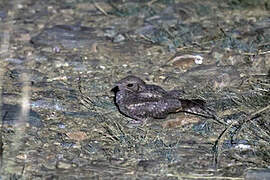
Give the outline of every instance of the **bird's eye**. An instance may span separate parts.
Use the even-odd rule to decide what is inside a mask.
[[[133,84],[127,84],[127,87],[133,87],[135,85]]]

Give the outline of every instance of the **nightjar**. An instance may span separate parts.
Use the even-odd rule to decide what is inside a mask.
[[[135,123],[141,123],[150,118],[158,119],[162,119],[167,117],[171,113],[182,112],[186,112],[206,117],[213,117],[213,115],[206,110],[205,105],[205,101],[198,99],[190,99],[192,100],[184,99],[179,99],[182,92],[178,90],[166,91],[159,86],[150,84],[146,84],[143,80],[135,76],[130,75],[117,82],[112,90],[115,94],[115,103],[121,113],[133,119]]]

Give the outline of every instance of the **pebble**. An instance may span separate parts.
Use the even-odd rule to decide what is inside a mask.
[[[57,168],[62,169],[70,169],[72,166],[72,164],[61,161],[58,161],[56,165]]]

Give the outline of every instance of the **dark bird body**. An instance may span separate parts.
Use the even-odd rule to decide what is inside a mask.
[[[135,122],[142,122],[150,118],[161,119],[166,118],[170,113],[174,113],[182,111],[200,115],[204,116],[205,106],[204,108],[205,103],[203,100],[197,99],[188,100],[186,99],[180,99],[180,95],[182,94],[182,91],[174,90],[170,91],[166,91],[159,86],[150,84],[146,84],[143,80],[135,76],[128,76],[116,83],[115,87],[111,90],[115,92],[115,102],[118,107],[119,111],[123,114],[135,120]]]

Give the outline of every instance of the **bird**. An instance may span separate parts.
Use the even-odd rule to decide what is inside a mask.
[[[162,87],[156,85],[150,84],[146,84],[143,80],[136,76],[130,75],[115,83],[115,84],[111,91],[115,92],[114,101],[120,112],[126,116],[131,118],[133,123],[143,123],[149,119],[165,119],[170,113],[185,112],[195,114],[206,117],[213,117],[212,112],[210,114],[205,107],[206,101],[199,99],[182,99],[180,98],[184,91],[178,90],[165,91]]]

